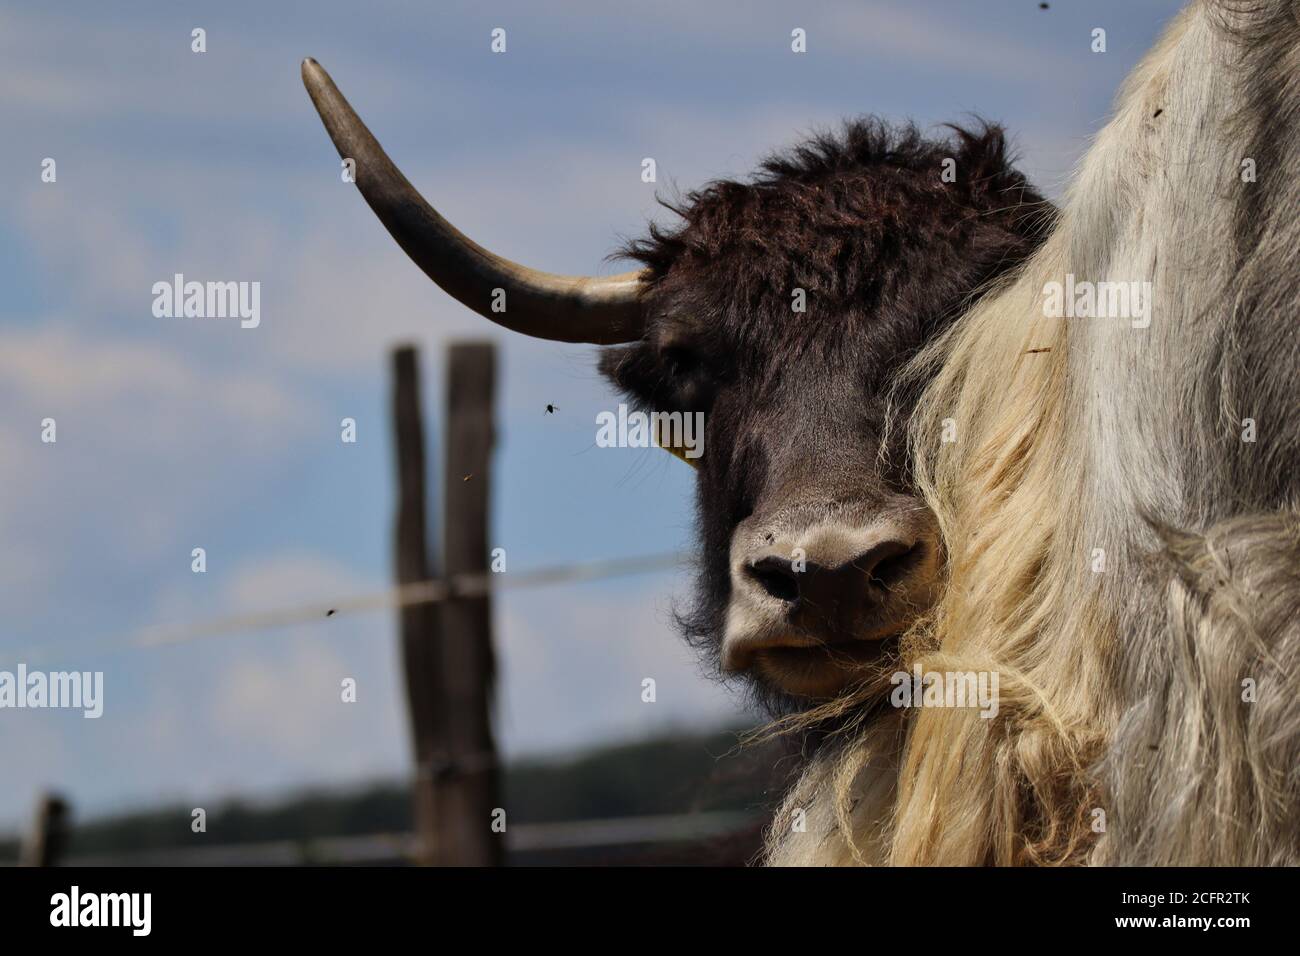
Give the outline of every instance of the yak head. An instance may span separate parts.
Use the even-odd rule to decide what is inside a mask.
[[[920,381],[897,375],[921,347],[944,330],[981,289],[1032,253],[1051,227],[1052,209],[1009,164],[1001,129],[987,126],[928,141],[915,130],[861,120],[767,161],[750,182],[716,182],[669,207],[682,219],[672,231],[656,228],[623,251],[642,268],[610,277],[571,277],[539,272],[498,257],[465,237],[428,205],[399,172],[318,64],[304,61],[303,80],[342,157],[354,159],[356,186],[399,244],[439,286],[488,319],[525,334],[555,340],[606,345],[599,367],[641,411],[704,415],[703,454],[695,460],[701,551],[694,607],[678,617],[686,633],[729,673],[747,675],[774,709],[789,711],[832,697],[888,661],[897,638],[935,600],[943,556],[934,518],[912,490],[901,437]]]

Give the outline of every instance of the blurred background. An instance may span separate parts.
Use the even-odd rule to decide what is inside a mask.
[[[497,429],[489,514],[491,546],[506,549],[509,572],[690,549],[692,473],[661,450],[595,448],[595,415],[618,404],[594,371],[595,349],[509,337],[439,292],[400,252],[350,185],[298,78],[302,56],[318,58],[410,179],[453,222],[498,253],[561,274],[622,271],[604,257],[652,219],[673,219],[655,203],[718,177],[744,177],[766,153],[862,112],[932,126],[977,115],[1006,124],[1030,179],[1056,198],[1126,75],[1180,2],[1111,0],[828,0],[814,5],[772,2],[286,2],[29,4],[0,2],[0,434],[0,666],[104,671],[104,716],[95,721],[69,710],[0,710],[0,860],[12,862],[42,794],[58,793],[72,808],[68,858],[126,862],[194,847],[191,808],[209,812],[205,846],[261,846],[261,855],[184,860],[268,862],[400,859],[411,824],[411,749],[396,611],[346,612],[279,627],[238,626],[159,648],[138,646],[154,627],[186,635],[216,619],[339,602],[391,586],[394,489],[389,352],[401,342],[419,346],[435,540],[447,343],[485,337],[498,345]],[[499,672],[494,724],[512,826],[510,862],[532,862],[546,846],[584,847],[580,862],[624,862],[626,845],[754,830],[791,768],[775,749],[736,751],[736,731],[759,724],[740,691],[714,681],[672,629],[671,607],[688,595],[689,577],[667,571],[500,593],[492,608]],[[261,282],[261,323],[153,317],[151,286],[180,272],[190,279]],[[807,54],[790,52],[793,28],[807,31]],[[357,442],[340,442],[341,419],[356,419]],[[57,420],[57,443],[40,441],[42,419]],[[657,183],[641,182],[643,158],[656,159]],[[491,52],[491,30],[506,30],[506,53]],[[356,703],[340,702],[343,679],[356,680]],[[1106,53],[1090,50],[1095,27],[1106,29]],[[190,570],[195,547],[206,549],[206,573]],[[193,29],[206,31],[206,53],[191,52]],[[43,159],[56,160],[57,181],[41,181]],[[626,823],[598,839],[594,820]],[[636,828],[646,819],[671,819],[675,828]],[[387,842],[320,842],[380,834]]]

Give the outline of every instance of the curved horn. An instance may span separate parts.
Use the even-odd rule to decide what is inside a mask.
[[[432,208],[393,163],[317,61],[307,57],[302,64],[302,80],[341,157],[354,159],[356,184],[368,204],[403,250],[435,283],[466,306],[501,326],[535,337],[556,341],[613,344],[639,339],[644,325],[639,293],[643,273],[635,271],[607,277],[566,276],[538,271],[502,258],[469,239]],[[494,289],[505,289],[505,312],[492,312]]]

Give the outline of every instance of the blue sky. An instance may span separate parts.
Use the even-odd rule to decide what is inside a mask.
[[[297,76],[303,55],[320,60],[409,177],[444,214],[480,242],[527,264],[558,272],[620,271],[603,257],[662,213],[653,196],[748,172],[765,153],[848,116],[870,112],[927,126],[979,114],[1009,126],[1029,176],[1054,196],[1105,117],[1119,83],[1179,5],[1173,0],[1067,2],[880,0],[873,2],[438,3],[242,2],[0,4],[0,287],[0,670],[41,665],[41,648],[68,649],[59,665],[105,671],[105,717],[50,711],[0,711],[0,827],[19,823],[41,787],[60,787],[86,815],[174,799],[208,806],[233,793],[259,795],[404,771],[409,757],[392,613],[365,614],[149,651],[96,652],[144,628],[357,594],[387,584],[392,486],[386,410],[388,349],[406,340],[422,347],[427,416],[437,424],[443,345],[454,338],[491,338],[500,344],[501,411],[492,536],[512,568],[674,550],[690,545],[691,472],[659,450],[594,448],[595,415],[615,402],[594,371],[594,349],[513,339],[459,307],[410,264],[349,186]],[[686,580],[666,574],[505,594],[495,608],[503,677],[499,735],[508,753],[571,749],[596,741],[738,718],[740,699],[700,674],[666,619]],[[261,327],[243,331],[236,321],[153,318],[151,286],[173,276],[261,282]],[[340,418],[358,420],[358,444],[339,442]],[[339,702],[341,678],[358,680],[358,703]],[[190,572],[191,548],[207,549],[208,573]],[[641,183],[641,159],[656,158],[659,183]],[[40,443],[40,421],[58,420],[57,444]],[[507,53],[489,52],[492,28],[507,30]],[[1092,28],[1107,29],[1107,53],[1089,51]],[[794,27],[807,30],[808,53],[789,52]],[[641,703],[641,678],[657,679],[658,701]],[[192,28],[207,30],[207,53],[190,52]],[[57,160],[57,183],[40,182],[43,158]]]

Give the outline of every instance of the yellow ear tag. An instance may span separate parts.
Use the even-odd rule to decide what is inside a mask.
[[[693,468],[698,468],[701,459],[699,457],[695,458],[689,458],[686,456],[685,449],[679,446],[661,445],[661,447],[677,458]]]
[[[687,457],[685,446],[671,444],[671,430],[667,417],[655,417],[657,429],[656,444],[677,458],[693,468],[698,468],[703,455],[692,458]]]

